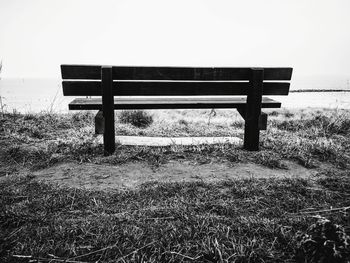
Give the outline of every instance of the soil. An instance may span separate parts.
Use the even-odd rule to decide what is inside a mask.
[[[149,182],[192,182],[197,181],[212,182],[224,180],[229,180],[249,178],[303,178],[307,179],[314,176],[318,171],[315,169],[307,169],[293,162],[286,162],[288,169],[272,169],[253,163],[218,163],[200,164],[187,161],[171,161],[156,168],[144,162],[137,162],[124,164],[116,166],[102,164],[82,163],[84,164],[72,163],[61,163],[46,169],[40,170],[33,173],[37,180],[42,180],[64,186],[98,190],[120,190],[135,189],[144,183]]]

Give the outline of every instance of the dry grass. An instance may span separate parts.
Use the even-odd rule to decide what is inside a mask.
[[[285,169],[284,160],[288,159],[295,160],[304,166],[310,168],[318,167],[321,162],[327,162],[341,168],[347,168],[350,160],[350,113],[346,111],[327,110],[311,112],[300,111],[294,112],[280,110],[282,112],[272,111],[267,131],[261,131],[261,152],[248,152],[224,144],[214,145],[154,147],[127,147],[118,145],[116,153],[112,157],[104,158],[102,152],[102,148],[94,134],[93,117],[92,112],[87,112],[63,115],[47,114],[28,114],[24,115],[6,114],[1,119],[0,141],[2,148],[0,155],[5,162],[3,167],[13,164],[36,169],[48,166],[60,161],[69,160],[75,160],[85,162],[109,163],[113,164],[137,160],[151,161],[156,159],[162,162],[179,158],[198,158],[203,155],[209,158],[233,161],[252,161],[273,168]],[[234,136],[243,137],[242,122],[238,114],[232,111],[216,111],[216,116],[212,116],[208,126],[208,118],[211,111],[178,111],[168,111],[152,112],[154,120],[153,124],[144,129],[117,122],[116,127],[116,133],[122,135],[169,136]],[[0,173],[5,174],[7,169],[2,168]]]
[[[348,235],[350,231],[349,210],[342,207],[349,207],[350,115],[348,111],[321,110],[317,111],[271,111],[268,130],[261,133],[261,152],[249,152],[223,144],[215,145],[155,147],[129,147],[118,145],[116,154],[104,158],[102,146],[98,144],[94,133],[93,114],[89,112],[62,115],[48,114],[4,114],[0,120],[0,257],[1,262],[206,262],[293,262],[298,260],[298,248],[302,247],[300,236],[305,237],[317,214],[327,217],[333,223],[342,225]],[[196,183],[146,184],[136,191],[112,192],[89,191],[59,187],[38,182],[29,176],[19,177],[17,171],[41,169],[63,161],[92,162],[113,165],[129,162],[142,161],[157,167],[172,159],[237,162],[254,162],[276,169],[285,169],[284,161],[289,160],[297,161],[306,167],[317,167],[321,170],[314,182],[297,179],[256,179],[222,182],[215,184]],[[232,111],[179,111],[153,112],[154,122],[144,130],[127,124],[116,123],[117,134],[159,136],[242,136],[242,119]],[[328,262],[346,262],[346,247],[341,260]],[[321,164],[331,168],[322,171]]]

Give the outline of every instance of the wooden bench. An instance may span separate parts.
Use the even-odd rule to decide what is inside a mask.
[[[263,95],[288,95],[292,72],[292,68],[210,68],[198,67],[194,68],[188,67],[135,67],[113,66],[83,65],[61,65],[63,92],[64,96],[100,96],[100,98],[76,98],[69,105],[69,110],[99,110],[95,120],[97,133],[103,133],[105,154],[112,154],[115,150],[115,135],[114,110],[141,109],[187,109],[236,108],[245,121],[244,140],[244,150],[259,150],[259,130],[266,129],[267,119],[267,114],[261,112],[261,108],[281,108],[281,103]]]

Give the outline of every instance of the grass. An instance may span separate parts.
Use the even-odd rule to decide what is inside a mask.
[[[307,112],[273,111],[267,131],[261,131],[261,152],[247,152],[224,144],[193,146],[145,147],[128,147],[117,145],[116,154],[105,159],[102,155],[103,150],[94,133],[93,121],[94,115],[90,112],[57,115],[53,114],[6,114],[1,118],[0,137],[0,143],[2,147],[0,154],[3,166],[0,170],[0,174],[6,174],[6,170],[10,164],[22,164],[22,167],[33,169],[47,167],[57,162],[70,160],[82,162],[109,163],[114,164],[137,160],[143,160],[151,162],[155,159],[159,159],[164,162],[180,158],[197,159],[206,156],[210,159],[232,161],[246,161],[258,163],[273,168],[285,169],[284,160],[294,160],[308,168],[314,168],[325,162],[341,168],[347,168],[350,160],[350,113],[346,111],[325,110],[318,112]],[[138,128],[130,124],[116,122],[116,134],[123,135],[166,136],[232,136],[243,137],[242,122],[237,114],[232,111],[217,111],[216,116],[212,117],[208,126],[209,111],[197,111],[197,113],[182,111],[167,111],[153,114],[154,118],[153,124],[146,128]]]
[[[302,262],[306,258],[311,262],[318,262],[305,253],[305,244],[318,237],[314,227],[322,225],[316,215],[325,216],[333,228],[345,235],[343,240],[325,240],[343,248],[338,249],[343,258],[330,257],[327,262],[347,262],[349,248],[342,243],[350,233],[349,207],[350,187],[350,112],[345,110],[294,111],[282,110],[270,112],[268,130],[261,132],[261,152],[249,152],[226,144],[187,146],[151,147],[117,145],[117,153],[108,157],[103,157],[103,149],[94,134],[93,113],[89,112],[62,114],[43,113],[39,114],[2,114],[0,122],[0,262]],[[144,162],[157,168],[170,160],[192,160],[199,164],[211,162],[253,162],[275,169],[288,169],[286,162],[292,161],[319,171],[314,180],[294,179],[257,179],[225,181],[218,183],[146,183],[136,190],[103,192],[61,187],[40,182],[31,177],[31,171],[48,167],[60,162],[91,162],[100,164],[117,165],[129,162]],[[122,135],[167,136],[243,136],[243,122],[234,111],[217,110],[213,116],[210,111],[177,111],[151,112],[154,122],[146,128],[138,128],[128,124],[116,122],[116,133]]]
[[[310,183],[304,180],[277,180],[257,179],[226,181],[215,184],[196,183],[146,184],[138,191],[110,192],[96,192],[65,188],[45,184],[26,178],[13,178],[2,181],[1,204],[2,208],[0,213],[2,233],[1,238],[3,242],[0,257],[7,262],[18,262],[19,256],[29,256],[23,260],[38,259],[42,262],[65,260],[77,260],[84,262],[178,262],[182,260],[196,262],[284,262],[294,259],[298,240],[298,231],[306,231],[309,225],[315,221],[312,217],[303,214],[304,210],[311,207],[317,209],[331,206],[336,207],[349,205],[349,201],[345,201],[338,192],[333,191],[325,192],[313,187]],[[333,212],[330,216],[332,222],[341,223],[346,222],[346,215]]]
[[[150,115],[145,111],[139,110],[135,110],[129,111],[125,110],[125,111],[120,112],[119,117],[119,121],[122,123],[128,124],[128,123],[136,127],[141,128],[145,128],[151,125],[153,121],[153,119],[152,115]]]

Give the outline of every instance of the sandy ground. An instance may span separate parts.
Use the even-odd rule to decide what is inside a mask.
[[[241,145],[243,144],[243,140],[237,137],[158,137],[136,136],[116,136],[116,142],[123,145],[127,145],[150,146],[160,146],[183,145],[194,145],[207,144],[211,145],[212,144],[226,144]],[[103,144],[103,137],[99,135],[99,142]]]
[[[248,178],[309,178],[318,172],[313,169],[307,169],[293,162],[287,162],[288,169],[272,169],[252,163],[216,163],[204,164],[192,163],[188,161],[171,161],[156,168],[146,163],[142,162],[129,163],[117,166],[94,164],[86,163],[82,164],[74,163],[61,163],[49,168],[34,172],[35,177],[40,180],[70,187],[74,187],[99,190],[122,190],[138,188],[142,184],[148,182],[188,182],[199,181],[210,182]]]

